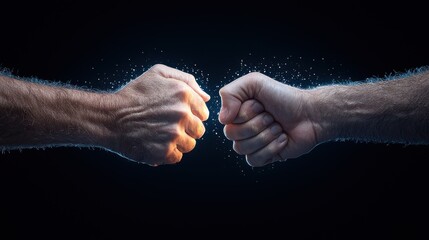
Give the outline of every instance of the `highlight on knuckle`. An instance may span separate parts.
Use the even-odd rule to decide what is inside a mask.
[[[253,79],[259,79],[263,77],[264,75],[262,73],[258,72],[250,72],[252,73],[248,73],[246,76]]]
[[[176,89],[176,95],[179,100],[183,102],[184,102],[189,99],[192,95],[192,94],[188,86],[184,83],[183,82],[177,81],[177,83],[175,83],[174,89]]]
[[[152,66],[150,70],[152,70],[156,72],[161,71],[165,68],[165,65],[161,64],[156,64]]]
[[[206,132],[206,129],[203,123],[201,123],[201,128],[200,126],[201,131],[200,129],[200,134],[199,138],[203,137]]]
[[[192,139],[190,143],[188,152],[192,151],[196,146],[196,142],[195,139]]]
[[[202,123],[201,121],[200,123],[198,123],[196,134],[196,138],[198,139],[202,137],[203,137],[203,134],[204,136],[206,130],[203,124]]]
[[[196,81],[196,77],[195,79],[194,75],[188,73],[184,73],[186,74],[188,83],[191,82],[195,82]]]
[[[179,124],[183,124],[183,122],[187,121],[188,117],[189,119],[189,114],[187,109],[186,108],[186,107],[180,105],[176,105],[171,111],[169,115],[171,117],[170,120],[176,123],[178,127]],[[175,128],[176,126],[176,125],[174,126]]]
[[[227,86],[229,85],[227,85],[223,87],[219,90],[219,94],[222,96],[226,95],[227,93],[228,95],[228,90]]]

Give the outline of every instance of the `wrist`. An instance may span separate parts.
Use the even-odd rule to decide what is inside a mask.
[[[307,99],[308,99],[307,105],[309,110],[308,113],[310,119],[313,124],[313,128],[315,132],[318,144],[338,138],[338,127],[335,127],[335,122],[338,116],[333,116],[336,114],[335,110],[331,104],[330,106],[330,100],[333,96],[333,94],[330,90],[328,85],[327,87],[320,87],[313,89],[309,90],[305,90],[308,95]]]
[[[90,146],[102,147],[111,149],[114,145],[115,134],[119,131],[117,131],[116,122],[114,116],[116,115],[118,108],[114,100],[114,94],[110,93],[89,93],[85,92],[81,98],[84,102],[82,102],[77,106],[81,106],[80,111],[80,119],[79,117],[81,131],[77,131],[76,133],[82,136],[75,136],[77,143]]]
[[[96,121],[100,123],[99,129],[95,131],[96,139],[98,146],[110,149],[117,149],[119,135],[121,131],[117,119],[118,114],[122,108],[119,100],[117,95],[113,93],[106,93],[99,96],[100,100],[100,104],[99,119]]]

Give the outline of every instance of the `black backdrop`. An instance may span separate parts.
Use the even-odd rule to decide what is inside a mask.
[[[200,228],[212,229],[201,238],[227,228],[239,230],[245,235],[261,229],[264,234],[279,230],[285,235],[294,233],[304,237],[330,238],[344,234],[351,236],[363,234],[411,237],[424,233],[425,225],[418,219],[425,219],[427,199],[426,193],[429,147],[375,144],[329,143],[317,147],[313,152],[298,159],[257,170],[238,163],[235,157],[224,157],[231,145],[211,136],[216,131],[209,131],[203,141],[177,165],[154,168],[129,162],[111,153],[100,150],[65,148],[17,151],[0,155],[1,235],[30,236],[54,235],[62,238],[73,235],[85,237],[137,234],[144,238],[150,229],[166,228],[158,233],[172,233]],[[264,1],[257,4],[209,3],[192,4],[144,3],[137,5],[129,3],[76,4],[70,0],[55,4],[25,3],[1,4],[0,65],[11,70],[15,75],[61,81],[79,85],[97,86],[97,73],[110,72],[119,63],[119,68],[130,62],[139,66],[157,61],[175,66],[176,61],[190,65],[197,63],[199,68],[210,74],[208,88],[214,89],[227,74],[226,69],[234,68],[242,57],[251,53],[261,56],[277,55],[279,63],[291,54],[308,58],[323,58],[343,64],[343,69],[355,80],[429,65],[427,23],[424,7],[406,2],[396,5],[380,5],[356,3],[331,4],[287,3],[285,7]],[[218,110],[211,104],[212,115]]]

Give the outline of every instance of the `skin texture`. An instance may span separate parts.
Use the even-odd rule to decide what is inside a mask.
[[[342,139],[375,142],[381,142],[415,144],[429,144],[429,73],[425,71],[400,77],[390,80],[371,82],[355,85],[337,85],[325,86],[307,90],[296,88],[276,81],[260,73],[251,73],[240,78],[223,87],[220,91],[222,106],[219,116],[219,121],[225,125],[224,130],[225,136],[233,142],[233,148],[237,153],[245,155],[249,165],[257,167],[278,161],[283,161],[290,158],[296,158],[311,151],[316,145],[331,140]]]
[[[97,93],[40,84],[17,80],[10,77],[0,76],[0,145],[5,149],[15,149],[52,146],[95,146],[105,148],[131,160],[147,164],[153,166],[176,163],[182,159],[183,154],[192,150],[196,144],[196,140],[204,134],[205,130],[202,122],[208,119],[209,113],[205,103],[211,98],[204,91],[200,89],[193,76],[175,69],[162,65],[156,65],[115,93]]]

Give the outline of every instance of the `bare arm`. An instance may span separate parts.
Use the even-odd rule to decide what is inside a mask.
[[[319,142],[335,139],[350,139],[377,142],[424,144],[429,143],[429,72],[427,71],[390,80],[354,85],[335,85],[317,88],[309,91],[312,96],[309,107],[313,107],[313,120],[320,129],[317,137]]]
[[[4,76],[0,76],[0,145],[8,149],[32,147],[40,147],[52,145],[83,145],[100,146],[104,145],[103,139],[107,139],[114,134],[114,126],[110,114],[117,107],[105,94],[82,91],[60,87],[56,87],[23,81]]]
[[[193,76],[175,69],[162,65],[156,65],[115,93],[97,93],[40,84],[17,80],[10,77],[0,76],[0,148],[7,149],[71,145],[103,147],[119,154],[131,160],[153,165],[175,163],[180,161],[183,153],[189,152],[195,147],[196,139],[201,137],[205,130],[202,122],[208,118],[208,110],[204,102],[210,99],[198,86]]]
[[[260,73],[251,73],[240,78],[222,88],[220,92],[222,99],[222,107],[219,117],[220,121],[225,124],[224,130],[226,137],[234,142],[233,146],[235,151],[246,156],[248,163],[253,166],[262,166],[272,162],[298,157],[312,150],[316,145],[330,140],[345,139],[363,141],[415,144],[429,144],[429,72],[425,71],[389,80],[351,85],[338,85],[324,86],[309,90],[300,89],[276,81]],[[272,117],[271,121],[263,121]],[[280,131],[276,126],[282,127]]]

